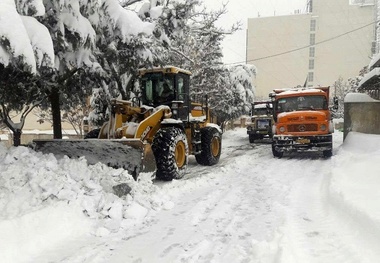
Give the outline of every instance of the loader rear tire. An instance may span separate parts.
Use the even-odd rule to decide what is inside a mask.
[[[210,127],[206,127],[201,130],[201,153],[195,155],[196,160],[198,164],[211,166],[217,164],[219,161],[221,153],[221,144],[222,138],[221,134],[216,128]]]
[[[188,144],[187,140],[186,135],[180,128],[172,127],[164,127],[158,131],[154,138],[152,145],[152,150],[156,160],[156,178],[162,180],[169,181],[175,179],[179,179],[184,176],[188,161]]]

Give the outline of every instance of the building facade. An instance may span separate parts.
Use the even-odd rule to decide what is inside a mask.
[[[369,64],[372,56],[376,51],[376,32],[375,25],[376,9],[374,0],[308,0],[307,13],[285,16],[257,18],[248,19],[246,60],[257,67],[257,75],[254,81],[256,88],[256,96],[260,98],[266,98],[273,89],[280,88],[290,88],[298,86],[330,86],[341,77],[345,80],[357,76],[360,70]]]

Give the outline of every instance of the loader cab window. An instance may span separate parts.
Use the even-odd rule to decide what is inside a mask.
[[[153,101],[153,81],[151,80],[146,80],[145,83],[145,97],[147,100],[148,101]]]
[[[163,104],[167,104],[171,102],[171,101],[175,99],[174,82],[174,76],[167,74],[165,75],[161,73],[148,73],[143,76],[141,80],[142,90],[142,100],[143,104],[153,106],[157,106]]]
[[[173,78],[168,78],[168,76],[165,77],[165,78],[159,81],[155,88],[155,101],[161,103],[166,103],[170,102],[175,99],[174,87]]]
[[[188,94],[188,92],[186,88],[188,84],[188,78],[187,76],[182,74],[178,74],[177,77],[177,88],[178,100],[183,101],[185,101],[186,97],[186,94]]]
[[[184,100],[184,79],[180,76],[178,79],[177,86],[178,84],[178,99],[180,100]]]
[[[189,75],[184,74],[182,73],[178,73],[176,77],[176,81],[177,89],[176,87],[177,95],[177,99],[181,101],[186,101],[186,96],[188,96],[189,92]]]

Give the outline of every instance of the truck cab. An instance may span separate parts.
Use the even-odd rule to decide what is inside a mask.
[[[282,157],[285,152],[300,152],[313,151],[322,152],[325,157],[331,157],[333,148],[332,135],[334,130],[331,113],[328,105],[329,99],[329,87],[319,87],[315,88],[299,88],[287,90],[275,90],[271,95],[273,103],[273,114],[274,120],[272,150],[274,157]]]
[[[247,133],[249,137],[249,143],[253,143],[257,140],[261,140],[265,138],[272,139],[273,111],[272,101],[261,101],[259,102],[255,102],[252,104],[252,108],[250,122],[247,126]]]

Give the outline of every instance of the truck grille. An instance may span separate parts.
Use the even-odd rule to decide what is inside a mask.
[[[316,124],[291,124],[293,125],[288,125],[288,132],[303,132],[314,131],[318,131],[318,125]]]
[[[256,120],[256,126],[257,130],[269,130],[267,129],[271,126],[270,119],[260,119]]]

